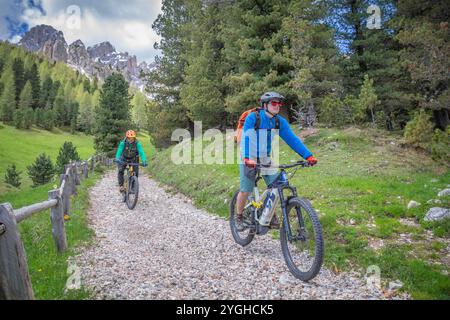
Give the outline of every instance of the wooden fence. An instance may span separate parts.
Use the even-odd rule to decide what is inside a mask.
[[[76,188],[80,183],[81,179],[88,178],[89,171],[92,173],[98,164],[109,166],[113,165],[113,160],[103,155],[96,155],[83,162],[73,162],[65,166],[65,173],[60,176],[60,188],[48,192],[48,200],[18,209],[13,209],[10,203],[6,203],[0,204],[0,300],[8,299],[21,300],[35,299],[30,280],[26,256],[24,248],[17,225],[19,223],[39,212],[50,209],[50,218],[52,226],[52,233],[55,243],[57,252],[64,252],[68,247],[64,223],[64,217],[70,215],[70,196],[76,193]]]

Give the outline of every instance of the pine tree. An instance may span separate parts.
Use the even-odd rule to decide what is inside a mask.
[[[25,113],[23,109],[19,109],[15,111],[13,117],[13,121],[15,128],[19,129],[23,129],[24,127],[24,121]]]
[[[3,57],[0,56],[0,76],[2,73],[4,68],[5,62],[3,58]],[[0,93],[1,95],[1,91],[0,89]]]
[[[86,92],[84,92],[80,100],[79,112],[77,122],[80,130],[89,134],[91,132],[94,122],[94,112],[93,97]]]
[[[32,87],[30,81],[27,81],[20,95],[19,105],[19,109],[26,110],[27,108],[31,108],[33,105]]]
[[[21,180],[20,175],[22,172],[17,172],[15,164],[11,164],[13,165],[8,166],[6,170],[5,177],[5,183],[17,188],[19,188],[21,184]]]
[[[342,71],[339,65],[339,53],[334,41],[334,30],[321,22],[329,15],[329,8],[324,1],[319,2],[311,0],[291,1],[288,17],[284,18],[282,32],[289,38],[289,58],[294,68],[290,86],[293,90],[292,95],[296,96],[296,102],[293,106],[294,110],[310,108],[320,111],[322,120],[333,103],[343,106],[340,100],[343,91],[342,82]],[[322,102],[325,97],[329,98],[322,106]],[[337,122],[344,125],[344,120]]]
[[[53,129],[55,121],[56,121],[56,115],[54,111],[50,109],[48,109],[44,111],[42,121],[43,119],[43,126],[46,130],[50,131]]]
[[[66,102],[66,98],[64,90],[62,87],[59,87],[58,92],[55,98],[53,106],[53,109],[55,113],[56,117],[56,125],[60,127],[66,125],[68,121],[69,117],[69,112],[68,107]]]
[[[37,63],[33,63],[31,69],[27,72],[25,76],[28,81],[30,82],[32,90],[31,89],[32,95],[32,108],[35,109],[39,107],[40,105],[40,89],[41,91],[40,84],[40,80],[38,68],[36,64]]]
[[[53,84],[51,90],[49,94],[47,103],[44,107],[54,108],[55,101],[56,97],[58,94],[60,87],[62,87],[61,82],[58,80],[53,80]]]
[[[28,108],[23,111],[24,113],[23,125],[25,129],[30,129],[33,124],[34,122],[35,124],[35,113],[33,109],[32,108]]]
[[[80,161],[80,158],[76,148],[73,144],[72,142],[65,141],[63,145],[60,147],[56,163],[56,172],[63,173],[64,173],[64,166],[72,161]]]
[[[89,79],[85,78],[82,83],[83,85],[84,90],[88,92],[88,93],[92,93],[94,91],[91,91],[91,85]]]
[[[186,50],[185,42],[186,38],[184,29],[189,18],[186,1],[182,0],[162,0],[162,11],[152,25],[153,30],[161,37],[161,41],[155,44],[155,49],[160,50],[161,54],[155,58],[155,66],[148,76],[148,84],[146,90],[153,95],[158,106],[151,115],[150,122],[159,124],[156,131],[150,131],[151,135],[160,137],[154,140],[157,147],[166,146],[170,143],[171,131],[176,128],[184,128],[189,127],[189,121],[186,115],[187,111],[180,101],[180,86],[183,81],[183,77],[187,62],[185,54]],[[165,135],[157,131],[161,127],[166,128]],[[154,126],[148,129],[153,130]]]
[[[1,120],[7,123],[12,122],[13,118],[16,107],[15,92],[15,85],[14,78],[12,70],[9,67],[2,75],[3,90],[2,95],[0,99],[0,114]]]
[[[114,73],[112,76],[107,77],[103,86],[100,99],[100,104],[96,114],[96,125],[94,141],[96,152],[104,152],[112,156],[124,134],[130,127],[131,123],[130,114],[130,97],[128,93],[129,87],[128,83],[121,74]]]
[[[207,128],[226,124],[223,93],[224,87],[222,83],[223,72],[221,52],[224,43],[218,38],[221,23],[220,18],[220,12],[217,4],[211,4],[202,10],[199,4],[195,1],[190,6],[191,16],[195,17],[187,26],[190,30],[191,45],[186,54],[188,62],[180,92],[181,102],[188,111],[188,116],[191,121],[202,121],[204,128]]]
[[[131,111],[132,120],[138,129],[147,129],[146,127],[148,122],[147,118],[146,103],[147,100],[144,95],[137,91],[133,94],[131,101],[132,110]]]
[[[52,91],[53,86],[53,82],[51,78],[50,77],[46,77],[42,85],[42,88],[40,94],[39,104],[40,108],[44,108],[47,106],[47,102],[50,100],[50,96]]]
[[[417,147],[427,150],[432,140],[433,136],[433,124],[431,120],[430,114],[423,110],[414,113],[411,121],[406,124],[404,132],[404,136],[406,143],[410,144]]]
[[[55,171],[51,160],[49,156],[43,153],[38,156],[33,164],[27,167],[28,175],[33,182],[33,187],[35,187],[50,182],[54,175]]]
[[[25,84],[24,64],[22,59],[20,58],[15,58],[12,64],[12,68],[14,76],[15,88],[15,96],[16,106],[19,102],[20,98],[20,94]]]
[[[94,92],[98,90],[98,79],[95,75],[92,86],[92,92]]]
[[[365,75],[363,84],[358,98],[356,114],[356,119],[363,123],[367,119],[367,115],[369,114],[369,118],[373,125],[375,125],[375,109],[379,102],[373,86],[373,80],[369,79],[368,75]]]
[[[71,133],[74,134],[75,134],[76,131],[78,126],[78,121],[77,123],[79,111],[79,106],[78,102],[73,102],[69,104],[69,113],[70,125]]]
[[[33,112],[35,112],[35,121],[36,125],[42,128],[44,128],[44,118],[45,110],[43,109],[37,109]]]
[[[289,1],[281,0],[273,1],[265,0],[261,1],[251,0],[246,0],[230,6],[228,16],[224,18],[225,24],[223,34],[225,38],[224,45],[225,63],[231,68],[224,78],[227,95],[225,99],[226,111],[236,116],[244,110],[255,107],[258,99],[264,91],[277,91],[287,97],[289,104],[293,102],[294,98],[289,87],[290,75],[293,70],[292,62],[285,54],[289,47],[288,39],[282,34],[282,22],[289,12]]]
[[[403,69],[409,76],[410,80],[404,90],[414,97],[414,103],[418,108],[432,111],[436,125],[443,130],[450,124],[450,113],[449,109],[450,89],[449,67],[450,63],[450,36],[448,1],[440,0],[430,2],[425,0],[399,0],[397,16],[393,24],[398,32],[396,38],[402,47],[400,53],[400,59]]]
[[[342,76],[346,94],[357,95],[364,81],[364,75],[368,75],[373,81],[373,85],[379,101],[379,109],[386,115],[388,128],[393,129],[400,120],[401,116],[410,109],[411,101],[410,96],[403,91],[408,84],[408,80],[401,68],[399,61],[399,45],[394,36],[391,19],[395,14],[395,0],[377,0],[373,1],[363,0],[330,0],[331,14],[326,18],[337,32],[337,42],[341,48],[342,53],[341,66],[343,70]],[[375,5],[380,8],[381,24],[379,28],[368,28],[370,15],[367,11],[370,5]]]

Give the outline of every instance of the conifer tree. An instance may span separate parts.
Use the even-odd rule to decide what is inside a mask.
[[[17,188],[19,188],[21,184],[21,180],[20,175],[22,172],[17,172],[15,163],[14,165],[13,163],[12,165],[8,166],[6,170],[5,177],[4,182],[5,180],[5,183]]]
[[[15,58],[12,63],[12,68],[14,76],[15,88],[15,96],[16,106],[19,102],[20,98],[20,94],[25,84],[24,64],[22,59],[20,58]]]
[[[12,70],[9,68],[3,73],[2,78],[3,90],[2,94],[0,98],[0,116],[1,120],[7,123],[12,122],[14,114],[16,108],[15,91],[15,85],[14,76]]]
[[[56,162],[56,171],[59,173],[64,173],[64,166],[72,161],[80,161],[80,158],[76,148],[73,144],[73,143],[69,141],[65,141],[61,147],[60,147],[58,155]]]
[[[125,132],[129,129],[131,124],[130,109],[130,97],[128,93],[129,86],[127,82],[121,74],[115,73],[106,79],[101,92],[99,109],[97,109],[96,116],[96,125],[94,139],[95,148],[99,153],[104,152],[112,156],[120,141],[123,137]]]
[[[35,187],[50,182],[54,175],[54,168],[51,160],[49,156],[43,153],[36,158],[34,163],[27,167],[29,177],[33,182],[33,187]]]

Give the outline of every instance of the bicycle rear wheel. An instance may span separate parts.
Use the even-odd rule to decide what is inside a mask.
[[[254,228],[248,227],[243,230],[244,231],[239,231],[236,226],[237,209],[236,205],[237,197],[240,191],[237,191],[234,195],[230,204],[230,221],[229,219],[230,224],[231,232],[235,242],[242,246],[248,245],[253,239],[255,235]],[[244,216],[246,220],[251,220],[251,216],[248,216],[248,212],[244,212]]]
[[[139,185],[138,180],[136,176],[131,176],[129,180],[127,192],[126,197],[126,201],[127,205],[130,210],[134,209],[137,203],[139,190]]]
[[[303,281],[308,281],[314,278],[320,270],[323,260],[323,241],[321,224],[315,211],[307,201],[299,198],[291,198],[288,203],[286,209],[288,222],[284,218],[280,232],[280,239],[283,255],[287,265],[292,274],[297,278]],[[288,237],[288,230],[290,230],[292,237],[289,241]]]

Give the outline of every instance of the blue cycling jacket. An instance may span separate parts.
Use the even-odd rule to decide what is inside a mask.
[[[243,129],[243,133],[240,146],[242,158],[249,158],[255,160],[258,158],[270,157],[272,140],[276,135],[276,129],[275,131],[276,121],[275,117],[270,118],[263,109],[259,111],[260,119],[259,129],[267,129],[255,131],[256,116],[255,112],[249,114],[246,118]],[[278,115],[280,126],[278,133],[281,138],[298,154],[305,159],[313,155],[310,151],[294,133],[290,127],[288,121],[279,115]]]

